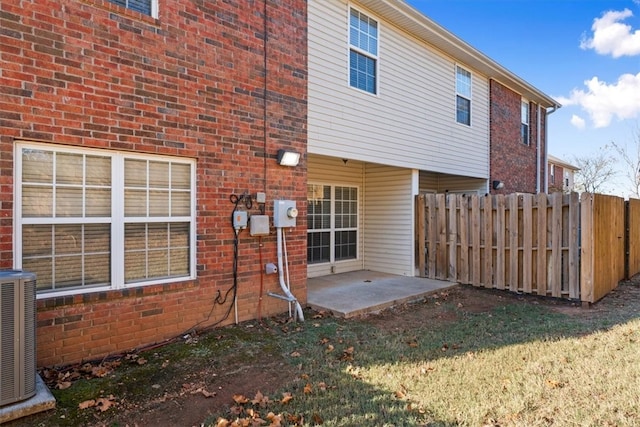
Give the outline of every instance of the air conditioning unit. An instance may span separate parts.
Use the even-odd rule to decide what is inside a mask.
[[[0,406],[18,402],[29,398],[36,394],[36,278],[35,274],[21,271],[7,270],[0,272]]]

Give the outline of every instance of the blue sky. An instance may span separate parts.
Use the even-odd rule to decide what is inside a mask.
[[[590,155],[612,141],[622,145],[634,142],[634,133],[640,125],[640,0],[406,0],[411,5],[442,26],[509,70],[560,102],[564,106],[549,117],[549,149],[551,154],[569,161],[575,156]],[[617,191],[609,190],[624,196],[624,191]]]

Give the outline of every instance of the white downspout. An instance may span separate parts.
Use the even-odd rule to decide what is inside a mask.
[[[548,122],[548,116],[555,112],[560,106],[554,104],[551,110],[545,110],[546,114],[545,121],[545,150],[544,161],[545,185],[544,192],[548,194],[548,153],[549,149],[548,132],[549,127]],[[540,147],[540,129],[538,129],[538,143]],[[541,125],[541,120],[539,114],[538,121],[538,127],[542,126]],[[540,158],[540,156],[537,157]]]
[[[537,104],[537,133],[536,131],[537,139],[537,162],[536,185],[536,193],[540,193],[541,185],[541,149],[541,108],[540,104]],[[545,159],[545,184],[546,182],[546,171],[547,167],[546,158]],[[547,145],[545,145],[545,158],[547,151]],[[545,140],[546,143],[546,137]]]

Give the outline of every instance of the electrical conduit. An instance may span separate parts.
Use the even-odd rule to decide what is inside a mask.
[[[288,272],[288,262],[285,264],[282,259],[286,256],[286,250],[282,228],[278,227],[277,230],[277,250],[278,268],[279,280],[281,288],[290,303],[294,303],[297,316],[300,321],[304,321],[304,315],[301,306],[290,290],[290,285],[288,279],[289,275]],[[286,267],[287,271],[287,280],[285,283],[285,273],[283,267]]]

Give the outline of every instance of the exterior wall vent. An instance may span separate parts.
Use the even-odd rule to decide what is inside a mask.
[[[36,282],[35,274],[26,272],[10,270],[0,271],[0,406],[18,402],[29,398],[36,394]]]

